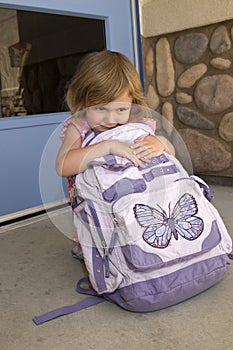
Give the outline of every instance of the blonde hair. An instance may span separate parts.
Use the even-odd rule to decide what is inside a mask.
[[[146,106],[145,99],[143,94],[139,75],[136,69],[130,60],[124,55],[120,53],[106,50],[106,51],[95,52],[85,55],[79,64],[75,73],[68,87],[66,98],[67,104],[72,114],[84,108],[99,104],[108,103],[117,98],[124,93],[128,92],[132,99],[132,103],[139,105]]]

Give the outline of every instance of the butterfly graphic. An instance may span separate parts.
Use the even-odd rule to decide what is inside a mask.
[[[194,240],[200,236],[204,228],[204,222],[200,217],[194,216],[197,214],[198,210],[197,204],[195,199],[190,193],[186,193],[179,198],[171,213],[170,202],[168,206],[169,210],[169,215],[158,205],[157,205],[161,210],[156,209],[144,204],[136,204],[133,209],[136,219],[140,226],[146,228],[143,234],[144,241],[154,248],[165,248],[168,246],[173,235],[176,240],[178,240],[178,234],[186,240]]]

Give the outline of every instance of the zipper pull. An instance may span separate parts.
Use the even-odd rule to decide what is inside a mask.
[[[104,240],[102,241],[101,242],[103,250],[105,257],[107,254],[107,245],[105,241]]]
[[[118,224],[118,221],[116,217],[114,215],[113,219],[114,227],[115,229]]]

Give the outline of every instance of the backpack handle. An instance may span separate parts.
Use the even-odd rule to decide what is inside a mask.
[[[91,287],[91,283],[90,282],[89,277],[84,277],[80,279],[79,279],[76,285],[76,291],[78,291],[80,293],[89,295],[98,296],[97,292]],[[86,287],[85,288],[80,285],[84,284],[88,286]]]

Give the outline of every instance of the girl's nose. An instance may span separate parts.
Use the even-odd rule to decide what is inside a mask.
[[[118,121],[117,120],[116,114],[114,110],[111,110],[107,111],[106,115],[106,119],[105,117],[107,123],[110,124],[114,124]]]

